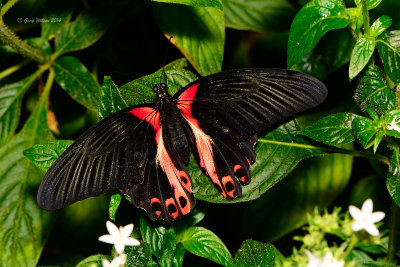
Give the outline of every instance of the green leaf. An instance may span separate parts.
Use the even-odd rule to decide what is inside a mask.
[[[118,208],[120,204],[122,199],[122,195],[118,193],[111,195],[111,197],[109,207],[109,216],[111,220],[115,221],[115,215]]]
[[[393,200],[396,204],[400,206],[400,165],[399,148],[395,146],[393,153],[392,159],[387,177],[387,178],[386,185],[387,183],[387,188]]]
[[[18,125],[21,108],[21,104],[22,98],[25,93],[40,74],[40,72],[36,72],[23,80],[18,82],[6,85],[0,88],[0,146],[7,142],[11,138],[15,131]]]
[[[182,266],[185,252],[185,249],[181,242],[177,246],[175,255],[174,260],[174,266]]]
[[[267,243],[263,243],[252,240],[245,240],[237,252],[234,259],[235,261],[235,266],[239,267],[252,266],[272,267],[276,265],[276,259],[282,257],[282,254],[271,244]]]
[[[156,100],[156,96],[152,90],[155,85],[161,82],[162,68],[154,73],[140,78],[132,81],[120,87],[120,93],[125,101],[129,106],[133,105],[142,104],[146,102],[153,102]],[[172,95],[182,87],[193,81],[198,78],[191,72],[182,68],[187,67],[187,61],[185,60],[179,59],[166,66],[165,67],[165,71],[168,81],[168,92]]]
[[[374,137],[377,132],[377,126],[375,122],[368,118],[362,117],[358,117],[353,120],[352,126],[355,133],[358,139],[364,148],[366,149],[373,145],[373,142],[370,140]]]
[[[187,168],[192,179],[193,184],[192,189],[196,198],[207,201],[217,203],[228,203],[248,201],[259,197],[290,173],[302,159],[315,155],[321,154],[323,152],[321,148],[310,145],[304,138],[295,135],[300,127],[293,121],[283,125],[259,139],[255,151],[257,158],[256,162],[251,166],[252,181],[247,185],[242,188],[242,197],[233,200],[226,200],[217,190],[209,178],[202,173],[194,159],[192,158]]]
[[[342,31],[333,31],[329,32],[323,37],[321,39],[314,49],[310,52],[297,63],[290,69],[306,73],[321,79],[327,78],[328,74],[338,69],[350,61],[351,55],[354,46],[352,34],[347,29]]]
[[[126,265],[128,267],[136,267],[149,266],[151,262],[151,254],[150,247],[147,243],[143,242],[141,242],[140,246],[126,246],[124,252],[127,256],[127,260]]]
[[[387,126],[386,127],[386,134],[393,137],[400,138],[400,126],[399,128],[400,120],[400,111],[398,110],[394,110],[386,114],[384,121]]]
[[[194,7],[182,5],[154,3],[153,8],[154,13],[159,26],[166,36],[173,36],[172,42],[182,53],[199,73],[203,76],[221,71],[224,50],[225,34],[224,15],[222,11],[214,8],[204,7]]]
[[[107,259],[105,260],[111,261],[112,259],[112,257],[107,255],[102,255],[98,254],[100,255],[93,255],[86,258],[79,262],[76,266],[77,267],[93,267],[97,266],[98,267],[102,267],[102,259]]]
[[[56,80],[59,85],[74,99],[81,104],[89,109],[97,110],[101,91],[101,87],[82,63],[77,59],[73,57],[67,56],[56,60],[53,64],[54,69],[56,76]]]
[[[342,0],[320,0],[316,1],[312,1],[305,5],[297,14],[292,24],[289,35],[288,48],[288,54],[287,63],[289,69],[314,48],[320,38],[330,30],[344,28],[348,25],[350,21],[346,13],[345,7]]]
[[[68,23],[72,16],[73,11],[74,7],[74,1],[46,1],[46,7],[43,14],[43,23],[41,23],[41,37],[46,40],[50,39],[51,37],[55,35],[58,30],[67,23]]]
[[[376,7],[380,4],[382,0],[367,0],[367,2],[368,10],[372,9]],[[364,0],[355,0],[355,2],[357,6],[361,6],[361,2]]]
[[[98,113],[99,113],[99,120],[101,120],[106,117],[114,113],[127,107],[127,105],[123,98],[121,96],[117,86],[116,85],[111,79],[110,77],[106,76],[105,75],[103,85],[101,89],[100,102]]]
[[[211,7],[216,8],[221,10],[223,9],[222,5],[219,0],[153,0],[156,2],[172,3],[186,5],[196,7]]]
[[[142,236],[143,240],[150,245],[150,249],[152,254],[156,256],[161,267],[168,266],[172,266],[175,252],[177,243],[176,235],[172,227],[167,228],[163,226],[153,227],[153,225],[149,223],[149,221],[143,217],[140,217],[140,229]]]
[[[65,53],[86,48],[90,46],[100,39],[107,29],[112,20],[113,16],[107,8],[93,8],[91,9],[85,10],[79,14],[74,22],[62,26],[57,32],[55,38],[55,58]]]
[[[367,68],[367,69],[356,88],[355,96],[355,100],[359,105],[364,112],[369,108],[373,110],[380,115],[382,115],[391,110],[395,108],[396,97],[395,92],[388,87],[387,82],[383,73],[381,69],[378,66],[372,65]]]
[[[35,145],[24,151],[23,154],[30,160],[38,167],[44,171],[47,171],[55,161],[73,142],[69,140],[59,140],[55,141],[51,141]]]
[[[180,220],[174,222],[174,228],[177,235],[177,239],[179,243],[180,242],[182,237],[181,235],[186,229],[191,227],[203,220],[205,213],[204,211],[199,210],[199,205],[197,205],[195,209],[189,214],[185,216]]]
[[[182,243],[186,250],[194,254],[211,260],[215,262],[224,266],[232,266],[233,260],[231,255],[229,251],[223,243],[214,233],[209,230],[202,227],[191,227],[184,232],[183,235]]]
[[[318,206],[321,210],[329,206],[344,189],[349,181],[352,171],[353,156],[338,154],[332,154],[319,157],[307,159],[299,164],[295,170],[285,179],[257,200],[246,204],[243,219],[244,230],[246,235],[253,233],[254,229],[258,229],[257,233],[259,238],[272,241],[280,238],[291,231],[298,228],[307,221],[307,215],[313,212],[315,206]]]
[[[24,126],[22,130],[0,149],[0,207],[1,205],[0,214],[1,221],[0,230],[0,262],[5,266],[36,266],[48,232],[49,213],[40,209],[36,203],[36,189],[42,177],[43,173],[38,169],[23,155],[23,151],[38,143],[53,139],[52,135],[47,126],[46,111],[46,106],[49,92],[47,89],[42,95],[36,107]]]
[[[375,49],[375,38],[367,35],[364,35],[357,41],[354,47],[350,61],[349,72],[349,79],[351,80],[355,77],[362,71],[369,61]]]
[[[42,38],[27,38],[26,41],[29,44],[34,47],[39,49],[41,51],[48,61],[49,61],[52,53],[52,50],[48,41]]]
[[[381,36],[377,41],[377,46],[380,56],[382,60],[385,71],[391,80],[397,84],[400,83],[400,31],[390,31]]]
[[[381,16],[372,24],[370,29],[370,33],[372,37],[376,37],[383,33],[390,25],[391,27],[392,22],[391,18],[388,16]]]
[[[302,129],[299,133],[308,137],[314,140],[322,142],[329,145],[334,145],[346,144],[354,141],[354,137],[352,129],[352,122],[357,116],[356,114],[348,113],[338,113],[326,117],[309,126],[306,128]]]
[[[221,0],[224,7],[225,21],[227,27],[240,30],[249,30],[263,32],[270,30],[275,31],[284,30],[288,30],[290,26],[290,21],[292,21],[295,14],[295,9],[286,0],[255,0],[251,1],[241,0]]]

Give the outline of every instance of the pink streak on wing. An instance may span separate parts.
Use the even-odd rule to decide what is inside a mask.
[[[129,113],[130,113],[141,120],[144,120],[151,124],[156,133],[155,135],[155,139],[158,145],[159,136],[161,131],[160,132],[161,127],[159,117],[159,112],[152,108],[148,107],[138,107],[140,108],[135,108],[129,111]]]
[[[188,122],[189,122],[196,140],[196,145],[198,152],[200,161],[199,163],[202,168],[204,168],[207,174],[212,180],[215,183],[222,188],[226,188],[221,185],[215,167],[212,148],[212,142],[211,138],[206,135],[202,130],[199,125],[198,121],[192,116],[192,104],[195,99],[197,91],[199,84],[195,84],[187,89],[180,95],[178,99],[177,106],[181,111],[181,113]],[[221,193],[226,199],[226,193],[223,191]]]

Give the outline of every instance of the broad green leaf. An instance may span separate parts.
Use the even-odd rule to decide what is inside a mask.
[[[222,10],[223,8],[221,2],[218,0],[154,0],[155,2],[159,2],[170,3],[179,4],[197,7],[211,7],[216,8]]]
[[[101,91],[101,87],[82,63],[77,59],[73,57],[68,56],[57,59],[53,64],[54,69],[56,76],[56,80],[59,85],[74,99],[81,104],[89,109],[97,110]]]
[[[77,267],[102,267],[102,260],[105,259],[109,261],[113,260],[112,259],[112,257],[107,255],[102,255],[98,254],[100,255],[93,255],[86,258],[79,262],[76,266]]]
[[[0,231],[0,262],[5,266],[35,266],[38,260],[48,232],[49,213],[39,208],[36,203],[36,189],[44,173],[38,169],[23,155],[23,151],[31,147],[36,144],[53,139],[52,135],[47,126],[46,111],[46,107],[49,91],[44,91],[37,105],[21,131],[0,149],[0,207],[0,216],[1,220]]]
[[[336,29],[344,28],[348,25],[350,21],[346,13],[345,7],[342,0],[316,0],[308,3],[298,12],[292,24],[290,31],[288,45],[288,51],[287,66],[290,68],[299,61],[309,52],[313,49],[321,37],[331,30]]]
[[[356,114],[348,113],[338,113],[326,117],[307,127],[301,130],[299,133],[308,137],[314,140],[322,142],[329,145],[335,145],[346,144],[354,141],[355,140],[352,129],[352,122],[357,116]]]
[[[392,160],[390,165],[389,172],[388,172],[386,184],[387,184],[387,188],[394,202],[399,206],[400,206],[400,160],[399,151],[398,147],[396,147],[393,152]]]
[[[192,179],[192,189],[196,198],[207,201],[217,203],[228,203],[248,201],[259,197],[290,173],[302,159],[323,153],[322,148],[317,147],[310,145],[304,138],[295,135],[299,129],[296,122],[292,121],[283,125],[259,139],[255,151],[257,159],[251,168],[252,179],[250,184],[242,187],[242,197],[232,200],[226,200],[217,190],[209,178],[202,173],[194,159],[192,158],[187,168]]]
[[[35,80],[41,73],[38,71],[21,81],[14,83],[6,85],[0,88],[0,146],[5,143],[11,138],[15,131],[18,125],[21,108],[21,104],[22,98],[24,94],[29,88]]]
[[[224,244],[214,233],[209,230],[202,227],[191,227],[183,233],[182,243],[186,250],[194,254],[211,260],[215,262],[224,266],[232,266],[233,260],[231,255],[229,251]]]
[[[364,112],[368,108],[373,110],[380,115],[382,115],[391,110],[395,107],[396,97],[395,92],[388,87],[386,79],[381,69],[378,66],[372,65],[368,67],[357,86],[355,94],[355,100],[359,105]]]
[[[44,56],[45,56],[47,60],[49,60],[52,53],[52,51],[50,45],[48,41],[42,38],[27,38],[26,41],[29,44],[34,47],[40,49]]]
[[[79,50],[86,48],[90,46],[100,39],[107,29],[112,20],[113,16],[106,8],[94,8],[85,10],[77,16],[76,20],[61,27],[57,32],[55,38],[55,58],[67,52]]]
[[[372,9],[376,7],[380,4],[382,0],[367,0],[367,2],[368,10]],[[361,6],[361,2],[364,0],[355,0],[355,2],[357,6]]]
[[[392,22],[391,18],[388,16],[381,16],[372,24],[370,29],[370,33],[372,37],[376,37],[383,33],[390,25],[391,27]]]
[[[246,204],[243,219],[245,234],[251,234],[255,229],[259,229],[258,236],[264,240],[277,240],[294,229],[298,228],[306,222],[308,214],[312,213],[316,205],[322,210],[329,206],[344,189],[349,181],[352,171],[353,156],[338,154],[333,154],[324,156],[308,159],[300,163],[296,169],[284,180],[269,191],[256,201]]]
[[[352,51],[354,46],[353,37],[349,30],[344,30],[340,31],[330,31],[323,37],[311,52],[310,52],[290,69],[306,73],[321,79],[325,78],[332,72],[338,69],[350,61]]]
[[[286,0],[250,0],[252,1],[244,0],[221,0],[224,7],[225,21],[227,27],[240,30],[248,30],[264,32],[270,30],[274,31],[281,30],[288,30],[290,26],[290,21],[292,21],[295,14],[295,9]]]
[[[377,42],[377,47],[386,73],[392,81],[396,83],[400,83],[400,31],[391,31],[381,35]]]
[[[41,37],[46,40],[51,39],[62,26],[69,22],[70,18],[71,19],[74,7],[74,1],[65,0],[63,1],[46,1],[46,7],[43,14],[43,21],[41,24]]]
[[[368,118],[362,117],[358,117],[353,120],[352,127],[358,139],[362,145],[365,149],[369,148],[373,144],[371,139],[374,137],[377,132],[377,127],[376,122],[375,122]]]
[[[111,195],[111,197],[109,207],[109,216],[111,220],[115,221],[115,215],[118,208],[120,204],[122,199],[122,195],[118,193]]]
[[[195,209],[180,220],[174,222],[174,228],[177,235],[177,239],[179,243],[180,242],[182,237],[181,235],[184,231],[192,226],[196,225],[198,223],[204,219],[205,213],[204,211],[199,210],[199,205],[196,205],[196,209]]]
[[[145,242],[141,242],[140,246],[129,246],[125,247],[124,253],[127,255],[127,259],[126,266],[129,267],[136,267],[149,266],[151,262],[151,255],[150,246]]]
[[[126,102],[129,106],[133,105],[142,104],[146,102],[153,102],[156,100],[156,96],[152,90],[155,85],[164,81],[161,79],[162,75],[162,68],[154,73],[140,78],[132,81],[120,87],[120,91],[121,95]],[[168,81],[168,87],[169,94],[173,95],[177,91],[182,87],[195,80],[196,80],[196,76],[191,72],[182,68],[187,66],[186,60],[179,59],[166,66],[165,67],[165,73],[167,77]]]
[[[225,32],[224,15],[222,11],[214,8],[204,7],[194,7],[182,5],[154,3],[153,8],[154,13],[159,26],[167,37],[172,36],[171,42],[177,47],[199,73],[203,76],[221,71],[224,50]]]
[[[256,266],[265,267],[272,267],[276,265],[276,259],[282,257],[282,254],[271,244],[267,243],[263,243],[252,240],[245,240],[235,255],[234,259],[236,267]]]
[[[35,145],[24,151],[23,154],[30,160],[38,167],[44,171],[47,171],[50,167],[55,161],[73,142],[69,140],[58,140],[56,141],[51,141]]]
[[[362,71],[369,61],[375,49],[375,38],[367,35],[364,35],[357,41],[354,47],[350,61],[349,72],[349,79],[351,80],[355,77]]]
[[[174,261],[173,265],[178,267],[182,266],[183,261],[185,253],[185,249],[181,242],[178,244],[177,245],[176,252],[175,254]]]
[[[176,235],[172,227],[167,228],[163,226],[159,226],[155,227],[146,219],[144,217],[140,217],[140,229],[142,236],[143,240],[150,245],[150,249],[152,254],[156,256],[161,267],[168,266],[172,266],[175,252],[177,243]]]
[[[121,96],[118,88],[114,82],[112,81],[110,77],[106,76],[104,79],[103,85],[101,91],[100,99],[100,103],[98,111],[99,115],[99,121],[115,112],[127,107],[127,105],[123,98]]]

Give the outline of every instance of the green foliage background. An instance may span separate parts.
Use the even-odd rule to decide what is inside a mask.
[[[0,6],[0,262],[6,266],[58,265],[71,266],[101,265],[101,258],[110,258],[110,248],[96,239],[105,232],[105,222],[109,217],[120,225],[133,222],[135,226],[134,236],[142,241],[141,247],[126,248],[129,266],[177,266],[186,265],[207,266],[211,263],[227,266],[273,266],[276,259],[291,252],[293,243],[288,242],[306,221],[306,215],[317,206],[320,210],[336,205],[346,210],[349,204],[359,205],[368,197],[374,198],[375,207],[388,213],[386,225],[398,226],[398,207],[400,203],[399,144],[400,133],[388,127],[391,122],[400,123],[399,99],[400,59],[400,2],[396,0],[170,0],[149,1],[139,0],[100,1],[42,0],[2,0]],[[252,182],[243,189],[243,197],[230,202],[222,197],[192,159],[188,167],[193,181],[193,192],[199,201],[196,209],[182,220],[169,225],[147,221],[145,213],[135,208],[118,195],[106,196],[85,200],[57,212],[42,211],[36,204],[36,192],[44,173],[77,136],[100,119],[127,106],[156,100],[151,88],[161,81],[161,70],[169,40],[173,44],[167,52],[165,69],[171,94],[197,78],[227,69],[250,67],[281,67],[308,73],[324,81],[329,89],[329,97],[324,104],[260,137],[256,149],[257,161],[252,167]],[[391,227],[389,244],[383,257],[396,264],[398,233]],[[375,264],[374,259],[368,259],[366,264]]]

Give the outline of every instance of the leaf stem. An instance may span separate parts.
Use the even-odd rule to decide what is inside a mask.
[[[17,0],[9,0],[8,2],[4,4],[5,5],[1,7],[0,13],[0,17],[4,17],[2,16],[14,5],[19,1]]]
[[[43,91],[41,95],[41,97],[47,98],[47,96],[48,96],[53,83],[54,82],[55,74],[54,70],[51,68],[50,68],[48,77],[47,78],[46,83],[44,87]]]
[[[399,232],[398,228],[397,230],[399,215],[399,208],[396,203],[392,200],[391,209],[390,225],[389,240],[388,258],[389,262],[395,264],[396,262],[396,258],[397,244],[398,240],[397,239]]]
[[[6,69],[1,72],[0,73],[0,80],[1,80],[22,68],[24,66],[32,60],[26,59],[28,60],[25,60],[16,65],[9,67],[11,68]]]
[[[363,21],[364,30],[364,34],[369,35],[370,33],[369,21],[368,6],[368,0],[362,0],[361,3],[362,5]]]
[[[4,24],[4,22],[0,17],[0,39],[4,44],[8,45],[18,53],[27,58],[29,58],[39,63],[43,63],[46,61],[44,56],[42,52],[36,48],[33,47],[22,40]]]
[[[263,143],[268,143],[278,145],[288,146],[301,148],[308,149],[319,150],[327,152],[334,153],[346,154],[350,155],[364,158],[377,160],[382,162],[389,166],[390,165],[390,161],[389,160],[386,156],[369,152],[359,151],[360,150],[346,149],[334,147],[326,147],[303,144],[285,142],[270,140],[263,139],[259,139],[258,142]]]

